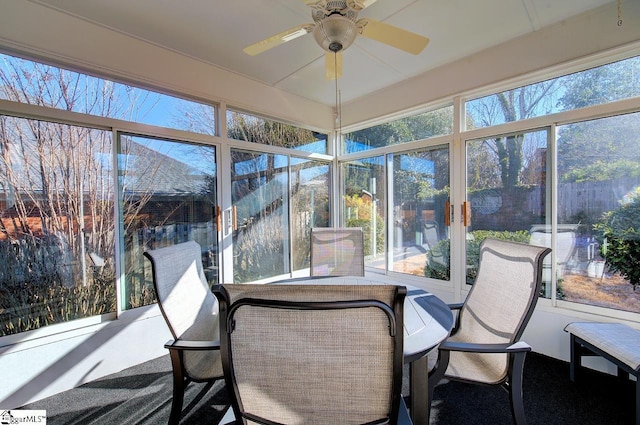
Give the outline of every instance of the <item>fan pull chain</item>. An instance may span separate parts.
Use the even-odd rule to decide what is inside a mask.
[[[618,19],[617,24],[618,27],[622,27],[623,23],[622,16],[622,0],[618,0],[617,3],[617,15]]]
[[[335,105],[336,103],[335,112],[335,121],[336,119],[335,125],[339,132],[340,135],[341,131],[341,104],[339,94],[338,81],[337,58],[337,50],[334,54],[334,66],[335,88]]]

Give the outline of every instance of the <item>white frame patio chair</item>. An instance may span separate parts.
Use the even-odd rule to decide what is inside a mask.
[[[521,425],[526,423],[522,394],[523,372],[526,353],[531,350],[530,346],[520,339],[537,303],[541,290],[543,259],[552,249],[531,245],[485,238],[480,247],[478,275],[464,303],[449,305],[454,310],[458,310],[457,320],[450,337],[439,346],[437,364],[429,373],[429,403],[433,398],[434,387],[443,378],[471,383],[506,386],[510,395],[511,412],[514,422]]]
[[[407,288],[391,285],[228,284],[219,286],[215,292],[220,304],[222,362],[235,416],[240,424],[292,425],[379,424],[411,424],[401,393],[403,354],[403,305]]]
[[[358,227],[334,228],[324,228],[316,227],[311,229],[310,238],[310,276],[364,276],[364,238],[362,228]]]
[[[218,304],[206,281],[202,265],[200,244],[191,241],[144,252],[144,256],[151,261],[153,280],[160,309],[174,339],[168,341],[164,346],[169,350],[173,374],[173,396],[169,424],[178,424],[181,417],[185,389],[191,381],[209,383],[202,391],[207,391],[215,381],[224,377],[220,358]]]

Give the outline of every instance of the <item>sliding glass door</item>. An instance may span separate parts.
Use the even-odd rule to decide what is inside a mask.
[[[462,212],[466,234],[466,284],[472,284],[477,272],[479,246],[485,238],[494,238],[551,247],[551,223],[549,182],[551,173],[547,169],[547,165],[551,163],[548,150],[549,132],[545,129],[496,136],[466,141],[466,203],[463,207]],[[544,291],[548,297],[550,292],[550,274],[551,256],[545,258]]]
[[[289,214],[288,210],[289,196],[288,160],[287,156],[266,153],[231,150],[231,187],[233,239],[233,282],[238,283],[247,282],[284,274],[289,272]]]
[[[366,266],[384,270],[449,281],[449,224],[446,211],[449,200],[449,146],[441,146],[364,158],[343,163],[342,168],[344,184],[344,222],[347,227],[362,227],[364,232]]]
[[[219,282],[218,254],[217,171],[215,147],[133,135],[121,135],[119,139],[118,162],[118,178],[120,202],[122,206],[122,225],[124,244],[123,268],[124,274],[123,308],[132,308],[155,302],[149,263],[141,256],[145,249],[154,249],[192,240],[201,245],[203,265],[208,282],[212,285]]]
[[[390,201],[393,213],[392,248],[393,254],[389,270],[419,276],[424,276],[441,280],[449,280],[449,224],[447,218],[447,207],[449,199],[449,147],[440,147],[398,153],[393,155],[389,162],[390,167],[391,197]]]
[[[289,274],[296,270],[306,269],[309,265],[309,230],[313,226],[325,227],[329,225],[330,185],[330,174],[331,168],[329,163],[277,154],[231,149],[231,200],[232,204],[230,216],[232,232],[233,283],[249,282]]]

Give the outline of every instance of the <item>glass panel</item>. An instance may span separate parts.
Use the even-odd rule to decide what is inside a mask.
[[[226,118],[227,122],[227,137],[238,140],[246,141],[261,144],[290,148],[308,152],[326,154],[328,150],[327,139],[328,141],[328,135],[255,116],[235,111],[228,110]]]
[[[479,245],[486,237],[550,246],[550,239],[532,237],[532,232],[549,228],[550,217],[547,211],[547,154],[548,132],[544,130],[468,141],[466,146],[467,154],[467,202],[470,202],[471,222],[467,228],[466,257],[467,266],[466,283],[472,284],[477,272]],[[550,283],[549,267],[546,267],[544,295],[550,296]],[[550,258],[546,258],[549,265]]]
[[[634,289],[640,281],[640,164],[640,113],[636,113],[561,126],[557,128],[558,162],[558,227],[569,229],[573,234],[561,246],[560,232],[558,236],[558,255],[558,297],[569,301],[635,312],[640,312],[640,293]]]
[[[0,116],[0,336],[31,330],[47,325],[115,311],[114,237],[113,200],[114,195],[111,173],[111,132],[47,122]]]
[[[448,228],[445,223],[446,207],[449,196],[449,148],[445,147],[427,150],[393,154],[392,186],[393,197],[392,201],[394,214],[393,223],[393,262],[390,266],[390,270],[420,276],[425,276],[449,281],[449,241]]]
[[[386,266],[385,261],[385,221],[386,217],[385,210],[386,201],[384,156],[378,156],[350,162],[342,164],[344,180],[344,211],[343,215],[346,227],[363,227],[364,238],[365,265],[385,270]]]
[[[448,106],[440,109],[404,118],[394,121],[346,134],[344,140],[344,153],[350,153],[359,152],[376,148],[425,139],[436,136],[450,134],[453,132],[453,106]]]
[[[541,82],[468,101],[466,105],[467,117],[467,129],[478,128],[526,119],[588,106],[597,105],[640,95],[640,56],[627,59]]]
[[[291,158],[291,174],[292,188],[291,192],[292,214],[293,271],[308,268],[310,259],[310,228],[315,227],[330,227],[330,222],[331,168],[330,164],[316,161],[295,158]]]
[[[90,76],[59,68],[0,54],[0,98],[28,104],[35,104],[53,108],[130,121],[215,135],[215,107],[150,91],[100,78]]]
[[[153,249],[193,240],[201,244],[203,265],[207,279],[211,285],[218,283],[218,243],[216,217],[217,194],[216,189],[217,179],[215,147],[192,145],[173,141],[124,135],[120,139],[120,150],[118,158],[120,191],[122,196],[124,233],[124,268],[125,278],[123,296],[124,309],[133,308],[155,302],[150,266],[141,253],[146,249]]]
[[[279,275],[290,272],[289,259],[289,216],[288,211],[289,199],[288,156],[232,150],[231,178],[232,182],[231,192],[234,214],[233,251],[234,283],[241,283]]]

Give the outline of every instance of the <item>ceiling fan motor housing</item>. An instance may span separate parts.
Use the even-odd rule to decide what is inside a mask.
[[[338,52],[347,49],[354,41],[357,35],[357,26],[355,21],[339,14],[333,14],[316,24],[313,33],[314,37],[317,42],[325,51]]]
[[[316,24],[313,33],[315,39],[320,46],[326,51],[336,53],[347,49],[354,41],[358,33],[356,22],[358,10],[351,7],[350,3],[357,5],[359,4],[353,0],[349,1],[333,1],[319,2],[318,6],[323,6],[312,10],[312,16]]]

